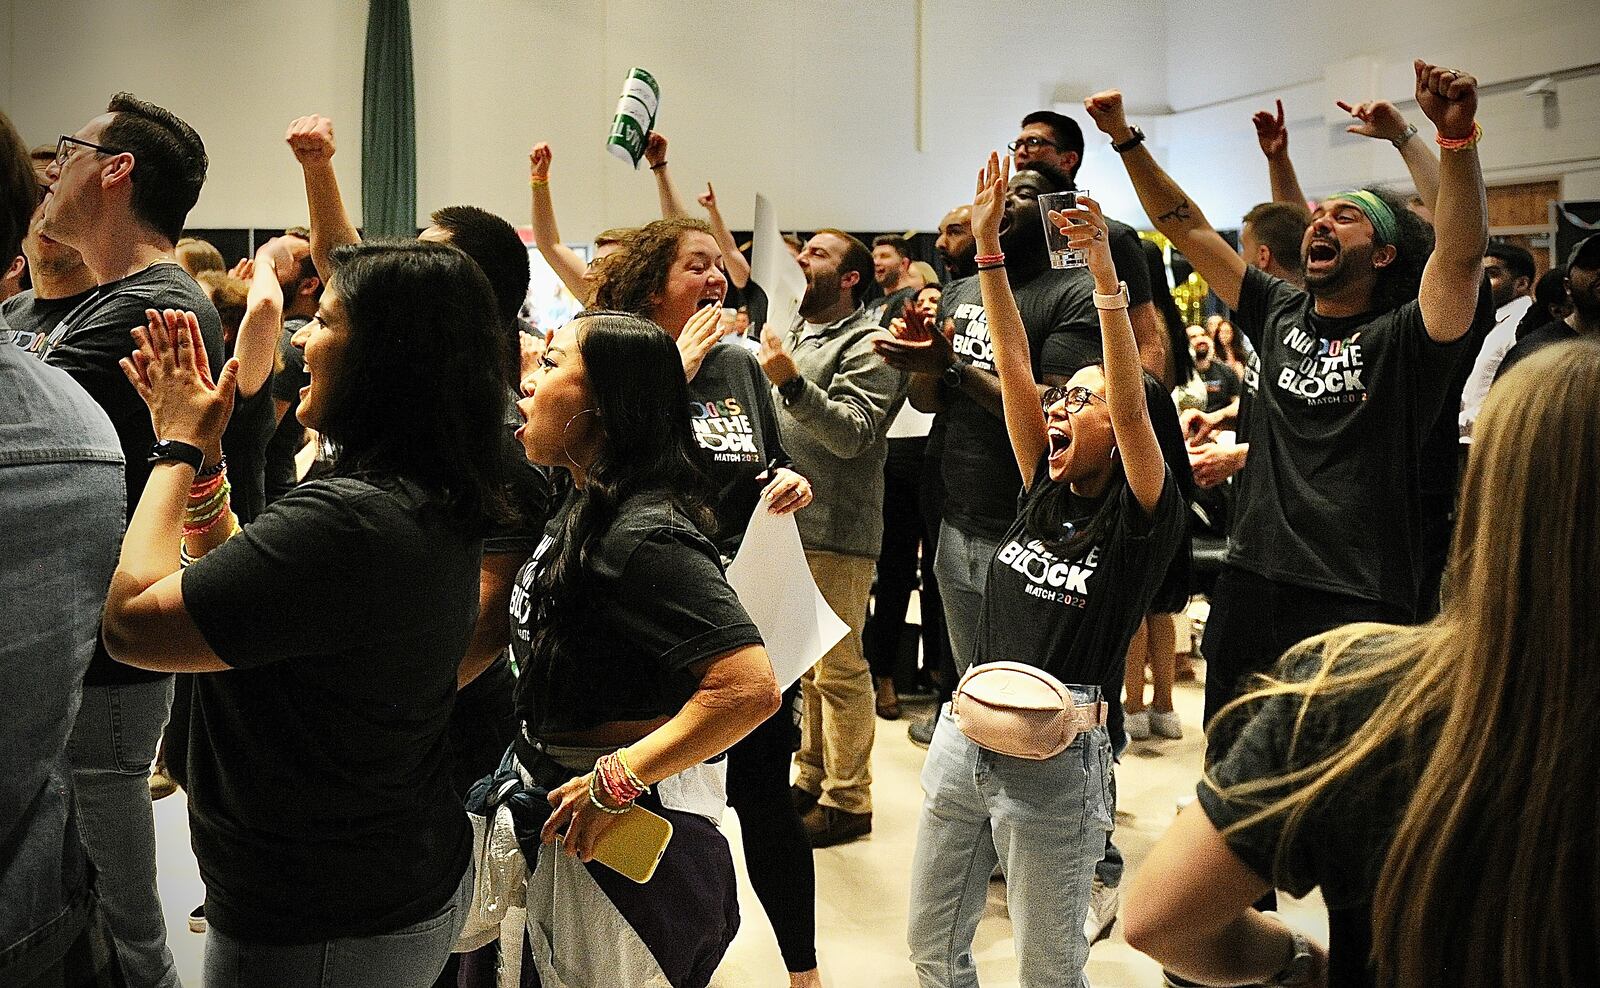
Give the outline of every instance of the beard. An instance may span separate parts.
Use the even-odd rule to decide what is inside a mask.
[[[841,276],[836,272],[808,272],[808,284],[799,306],[799,314],[806,318],[826,311],[838,301],[841,290]]]
[[[1001,246],[1004,253],[1018,260],[1044,254],[1046,240],[1044,222],[1037,208],[1026,208],[1009,214],[1011,221],[1000,237]]]
[[[1593,325],[1600,322],[1600,285],[1591,285],[1588,291],[1571,293],[1571,300],[1575,311],[1580,319],[1586,324]]]

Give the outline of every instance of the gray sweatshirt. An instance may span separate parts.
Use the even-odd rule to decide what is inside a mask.
[[[909,377],[887,365],[873,350],[868,337],[880,328],[859,308],[840,322],[818,327],[798,320],[784,339],[806,384],[791,402],[773,390],[782,442],[795,467],[812,485],[815,501],[795,515],[804,548],[877,559],[881,548],[887,428],[908,391]]]

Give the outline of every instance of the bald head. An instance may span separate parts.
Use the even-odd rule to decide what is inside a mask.
[[[940,221],[936,247],[942,258],[946,269],[953,278],[967,277],[975,274],[976,243],[971,226],[971,204],[962,204],[950,210]]]

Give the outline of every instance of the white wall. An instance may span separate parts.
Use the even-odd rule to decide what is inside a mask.
[[[1492,181],[1563,176],[1568,197],[1600,195],[1600,81],[1593,75],[1562,82],[1556,117],[1497,82],[1600,62],[1600,23],[1591,0],[1456,0],[1352,0],[1336,5],[1287,5],[1260,0],[995,0],[923,0],[923,149],[916,147],[915,29],[920,0],[693,0],[411,0],[417,89],[419,220],[439,204],[470,201],[525,223],[527,150],[538,139],[552,142],[558,211],[569,241],[654,215],[653,183],[605,154],[603,140],[621,80],[633,64],[651,69],[665,89],[660,128],[671,140],[671,165],[686,199],[711,177],[732,226],[748,226],[755,191],[771,196],[788,228],[929,229],[949,206],[968,199],[982,155],[1010,139],[1024,112],[1053,104],[1081,115],[1081,96],[1112,85],[1123,89],[1161,157],[1221,226],[1267,195],[1266,173],[1249,125],[1250,113],[1281,93],[1291,116],[1292,148],[1309,192],[1404,175],[1388,145],[1347,137],[1330,113],[1334,97],[1406,96],[1410,56],[1421,54],[1473,70],[1485,79],[1483,156]],[[366,4],[360,0],[280,0],[272,5],[211,0],[5,0],[0,7],[0,51],[9,51],[0,100],[30,143],[76,129],[121,88],[170,106],[202,132],[212,158],[210,180],[190,221],[192,226],[272,226],[304,221],[303,190],[281,136],[290,117],[316,111],[335,117],[341,147],[336,162],[351,210],[359,215],[359,140]],[[1145,224],[1118,162],[1087,124],[1090,147],[1081,178],[1114,215]]]
[[[672,139],[671,165],[687,198],[711,177],[732,226],[748,226],[756,189],[774,199],[785,227],[833,225],[862,229],[931,228],[948,207],[970,198],[973,172],[986,152],[1010,139],[1022,114],[1118,77],[1145,91],[1165,91],[1162,58],[1130,59],[1125,47],[1075,41],[1074,29],[1093,23],[1100,38],[1141,38],[1139,50],[1161,52],[1166,0],[1019,0],[1005,5],[924,0],[924,151],[915,148],[914,40],[917,0],[817,0],[802,4],[770,0],[411,0],[417,91],[419,216],[446,202],[473,202],[522,222],[527,210],[526,154],[536,139],[552,142],[558,209],[566,239],[579,240],[607,226],[637,223],[655,212],[653,184],[607,155],[602,145],[621,80],[633,64],[655,72],[665,91],[659,128]],[[361,83],[366,5],[358,0],[281,0],[273,5],[176,0],[112,3],[101,0],[15,0],[16,47],[8,109],[29,142],[46,141],[95,115],[111,92],[124,88],[168,106],[198,127],[213,159],[207,187],[190,219],[192,226],[276,225],[304,221],[303,193],[281,134],[290,117],[313,110],[335,117],[341,147],[336,160],[350,209],[358,213]]]
[[[1306,192],[1313,196],[1372,181],[1410,185],[1403,164],[1387,143],[1345,134],[1349,119],[1333,105],[1335,100],[1391,99],[1430,140],[1432,129],[1410,98],[1414,87],[1413,58],[1420,57],[1475,73],[1483,86],[1479,116],[1486,133],[1479,153],[1489,184],[1561,178],[1565,198],[1593,198],[1600,190],[1600,18],[1593,0],[1455,0],[1347,0],[1338,4],[1287,6],[1267,0],[1207,1],[1201,5],[1173,3],[1168,20],[1168,91],[1175,113],[1149,126],[1163,162],[1217,225],[1235,225],[1242,212],[1270,195],[1265,163],[1255,142],[1250,116],[1281,96],[1291,127],[1290,150]],[[1559,96],[1550,107],[1520,94],[1526,80],[1553,73],[1568,76],[1558,83]]]

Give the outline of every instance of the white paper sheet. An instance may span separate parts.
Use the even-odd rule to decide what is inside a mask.
[[[758,193],[754,213],[751,279],[762,288],[768,298],[767,323],[783,334],[791,329],[806,288],[805,274],[783,241],[774,210],[768,200]]]
[[[772,515],[764,502],[758,504],[749,523],[739,552],[728,568],[727,579],[761,633],[780,688],[787,689],[848,633],[848,627],[830,608],[813,581],[793,515]]]

